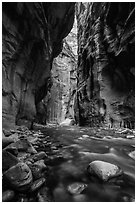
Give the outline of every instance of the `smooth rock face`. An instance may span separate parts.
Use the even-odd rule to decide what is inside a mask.
[[[25,163],[21,163],[21,162],[16,165],[10,168],[5,172],[4,171],[3,177],[8,183],[9,181],[9,185],[14,188],[18,191],[26,191],[30,186],[32,182],[33,178],[32,179],[32,174],[30,169]]]
[[[94,161],[90,163],[88,167],[88,171],[91,175],[95,175],[100,178],[100,179],[104,181],[108,181],[111,178],[116,177],[120,175],[122,175],[122,170],[117,166],[113,164],[107,162],[101,161],[97,161],[99,160],[95,161]]]
[[[3,2],[2,7],[2,23],[3,27],[2,31],[3,39],[3,45],[2,49],[3,53],[3,88],[2,92],[3,98],[3,127],[6,129],[14,128],[15,124],[19,125],[23,125],[31,127],[37,113],[37,109],[36,107],[42,100],[46,96],[48,88],[50,85],[50,72],[52,65],[53,58],[54,58],[62,51],[62,41],[70,31],[73,25],[74,19],[74,3],[52,2],[48,3],[34,2],[30,3],[24,2]]]
[[[78,29],[78,64],[77,69],[78,83],[77,96],[75,102],[75,116],[77,121],[80,125],[95,126],[105,123],[110,127],[123,127],[134,128],[135,118],[135,2],[119,2],[115,3],[107,2],[80,2],[76,4],[76,9]]]

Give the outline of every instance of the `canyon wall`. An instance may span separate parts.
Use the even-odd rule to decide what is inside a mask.
[[[73,118],[74,120],[74,99],[76,91],[76,85],[77,80],[76,76],[77,58],[77,27],[76,18],[74,23],[73,28],[69,34],[63,41],[63,49],[59,56],[54,59],[53,61],[52,72],[51,70],[52,76],[51,74],[53,84],[50,91],[49,92],[49,99],[47,103],[47,121],[50,123],[58,123],[58,124],[62,122],[67,118]]]
[[[74,3],[52,2],[43,3],[23,2],[4,2],[2,5],[2,40],[3,44],[2,51],[3,62],[2,75],[2,81],[3,118],[3,128],[12,128],[16,125],[24,125],[31,126],[39,109],[39,104],[46,95],[51,85],[51,71],[53,59],[58,56],[62,49],[63,40],[68,34],[73,26],[74,18]]]
[[[88,3],[77,3],[76,10],[78,25],[78,64],[77,68],[78,82],[77,96],[75,102],[75,116],[78,124],[83,125],[94,126],[104,124],[111,127],[123,127],[134,128],[135,116],[134,117],[135,107],[135,3],[131,2],[120,2]]]

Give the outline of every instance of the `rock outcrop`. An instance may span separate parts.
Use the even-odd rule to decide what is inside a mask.
[[[26,125],[31,127],[37,113],[37,107],[41,101],[46,95],[48,90],[52,65],[53,59],[58,56],[62,49],[63,40],[68,34],[73,26],[74,18],[74,3],[52,2],[47,3],[19,2],[4,2],[2,5],[2,22],[3,50],[3,87],[2,91],[3,97],[3,126],[5,129],[12,128],[16,125]]]
[[[135,70],[134,72],[135,64],[135,3],[131,2],[114,2],[94,3],[88,2],[90,3],[77,3],[78,38],[78,67],[77,65],[78,83],[77,98],[75,102],[75,113],[77,122],[81,125],[85,125],[92,126],[106,122],[108,126],[108,123],[111,127],[115,126],[119,126],[131,128],[134,128],[135,116],[134,118],[135,104]]]

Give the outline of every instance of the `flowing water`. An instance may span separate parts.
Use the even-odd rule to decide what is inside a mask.
[[[45,136],[45,145],[43,146],[45,151],[48,155],[50,159],[46,161],[49,167],[49,175],[47,183],[54,201],[59,202],[75,202],[79,201],[84,202],[121,202],[134,201],[135,192],[135,163],[134,158],[129,157],[129,153],[135,150],[135,139],[131,137],[127,138],[127,134],[116,133],[116,130],[111,129],[95,128],[83,128],[75,126],[62,127],[58,126],[53,127],[53,126],[41,130]],[[91,177],[87,172],[87,168],[88,164],[95,160],[100,160],[112,163],[118,165],[123,170],[124,174],[118,178],[112,179],[107,182],[103,182],[95,177]],[[82,183],[86,185],[86,187],[80,194],[71,194],[68,190],[68,186],[76,182]],[[47,145],[46,147],[46,142],[51,142],[51,146]]]

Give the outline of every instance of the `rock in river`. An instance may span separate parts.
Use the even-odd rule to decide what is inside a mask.
[[[25,163],[19,162],[19,163],[14,166],[13,166],[10,168],[5,172],[4,172],[3,176],[4,180],[6,180],[9,184],[10,186],[19,191],[25,191],[29,188],[31,184],[33,179],[32,174],[30,169]]]
[[[44,164],[44,160],[41,160],[36,162],[29,168],[31,168],[32,174],[35,180],[36,179],[41,178],[43,176],[44,172],[47,168],[48,167]]]
[[[68,192],[72,194],[76,194],[74,195],[79,194],[88,186],[86,184],[78,182],[74,183],[68,186]]]
[[[135,160],[135,151],[133,151],[128,154],[131,158]]]
[[[30,190],[32,192],[36,191],[37,190],[45,183],[46,179],[45,178],[41,178],[35,181],[34,182],[31,187]]]
[[[116,177],[122,174],[122,170],[120,169],[121,168],[113,164],[106,162],[97,160],[92,162],[91,162],[88,167],[88,171],[91,175],[95,175],[100,178],[100,179],[104,181],[108,181],[111,178]]]

